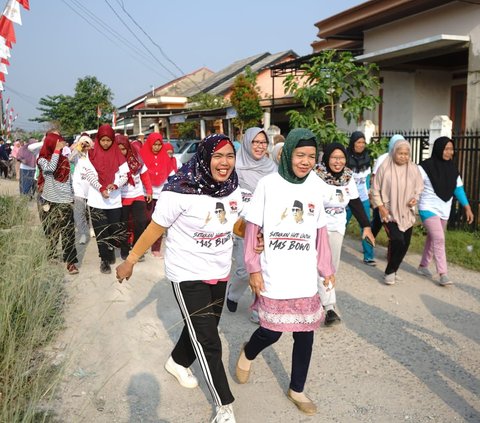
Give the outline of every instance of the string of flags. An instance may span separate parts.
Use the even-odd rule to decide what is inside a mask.
[[[29,0],[8,0],[0,18],[0,100],[4,89],[5,75],[8,75],[8,67],[10,64],[9,60],[11,56],[11,50],[16,42],[14,24],[22,25],[21,12],[20,6],[27,10],[30,10]],[[2,125],[9,133],[13,123],[17,118],[19,114],[15,114],[13,107],[9,109],[9,104],[10,100],[8,97],[5,106]]]

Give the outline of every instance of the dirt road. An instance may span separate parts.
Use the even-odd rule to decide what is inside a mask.
[[[346,240],[339,273],[337,296],[343,324],[332,328],[322,327],[316,334],[314,351],[306,391],[319,405],[319,413],[313,417],[302,416],[285,396],[289,380],[292,339],[288,333],[256,360],[250,384],[238,385],[233,378],[235,362],[242,344],[257,327],[248,320],[248,297],[244,297],[236,314],[225,311],[220,325],[225,362],[236,400],[234,404],[237,422],[386,422],[480,422],[480,278],[478,273],[451,266],[449,273],[456,284],[445,289],[414,273],[420,257],[410,254],[399,272],[404,280],[393,286],[383,285],[380,280],[385,264],[385,248],[377,248],[378,268],[363,266],[358,241]],[[209,394],[196,363],[192,368],[201,381],[199,388],[188,390],[182,387],[162,368],[183,325],[168,281],[164,279],[163,261],[148,254],[145,262],[137,264],[132,280],[120,286],[113,275],[100,275],[95,241],[91,240],[87,246],[80,248],[81,264],[79,276],[65,276],[69,295],[65,330],[52,346],[58,361],[66,365],[57,406],[58,417],[65,422],[143,422],[184,423],[209,422],[214,417]]]

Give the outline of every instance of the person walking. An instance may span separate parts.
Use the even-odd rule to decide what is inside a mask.
[[[278,341],[283,332],[291,332],[294,339],[290,383],[287,396],[304,414],[313,415],[317,412],[317,407],[304,391],[313,348],[314,330],[318,328],[323,318],[323,311],[318,293],[317,282],[318,274],[324,278],[324,284],[330,288],[335,284],[334,269],[328,239],[322,189],[319,178],[311,172],[316,162],[317,154],[317,140],[309,129],[293,129],[287,136],[283,149],[278,172],[266,176],[259,181],[246,214],[245,253],[245,264],[250,277],[249,283],[257,297],[256,304],[258,311],[260,327],[254,332],[242,349],[236,367],[236,376],[239,383],[247,383],[250,377],[252,363],[261,351]],[[264,233],[265,250],[259,256],[253,249],[260,230]]]
[[[387,159],[383,162],[375,176],[372,187],[372,198],[374,206],[378,208],[386,232],[389,239],[387,257],[387,264],[383,280],[385,284],[392,285],[401,280],[397,272],[409,248],[413,227],[416,220],[415,209],[424,186],[422,177],[417,165],[411,161],[411,147],[409,142],[404,140],[397,140]]]
[[[84,178],[89,182],[88,197],[87,203],[90,208],[92,223],[94,229],[99,255],[101,260],[100,269],[101,273],[107,274],[111,273],[111,264],[115,263],[115,247],[119,246],[126,235],[126,229],[122,222],[122,204],[120,188],[127,183],[129,170],[125,158],[114,143],[115,135],[111,125],[105,124],[99,127],[93,149],[88,153],[88,160],[85,165]]]
[[[347,221],[347,206],[358,221],[362,230],[362,239],[367,241],[373,247],[375,241],[370,226],[370,222],[359,195],[352,170],[346,167],[348,153],[342,144],[334,142],[326,146],[320,163],[315,168],[315,172],[321,181],[327,225],[329,243],[332,254],[334,267],[337,273],[340,265],[341,252]],[[320,280],[319,287],[319,292],[322,304],[326,312],[325,326],[331,326],[341,321],[336,309],[336,288],[326,288]]]
[[[445,136],[436,139],[433,146],[431,157],[421,162],[419,167],[424,183],[424,189],[420,196],[419,205],[419,214],[423,225],[427,232],[425,244],[420,264],[417,270],[419,274],[428,277],[434,277],[428,268],[432,258],[435,260],[436,270],[439,276],[439,284],[444,287],[453,283],[449,277],[448,272],[445,248],[445,232],[450,214],[453,197],[454,195],[464,209],[467,223],[472,224],[474,216],[465,193],[462,180],[453,160],[455,151],[453,141]]]
[[[36,188],[35,174],[36,168],[36,158],[34,153],[29,150],[29,146],[30,146],[37,142],[37,139],[32,138],[25,142],[21,145],[17,153],[17,162],[19,162],[19,186],[20,194],[29,196],[31,199],[34,196]]]
[[[86,244],[90,231],[90,212],[86,205],[88,197],[89,182],[85,179],[85,167],[88,162],[88,152],[93,146],[93,140],[84,132],[78,139],[74,146],[73,145],[72,153],[69,158],[70,162],[74,164],[73,178],[74,202],[74,218],[77,231],[79,238],[78,240],[80,245]]]
[[[249,192],[244,201],[249,201],[251,196],[261,178],[277,171],[277,167],[273,161],[269,159],[266,155],[269,143],[267,134],[264,130],[258,127],[247,128],[243,138],[242,147],[239,152],[236,162],[236,171],[238,175],[239,182],[239,186]],[[249,276],[245,268],[244,257],[244,247],[243,238],[234,235],[233,257],[235,265],[229,284],[227,292],[227,307],[230,312],[236,312],[238,306],[238,302],[248,286]],[[250,319],[255,323],[258,323],[258,317],[256,311],[252,310]]]
[[[160,133],[154,132],[149,134],[145,142],[142,146],[140,152],[141,157],[148,170],[152,187],[152,200],[146,204],[147,214],[147,222],[150,222],[159,197],[167,178],[175,173],[175,169],[174,164],[163,145],[163,138]],[[152,245],[151,250],[154,257],[162,258],[161,249],[162,237],[158,237],[160,238]]]
[[[231,266],[233,229],[243,209],[242,195],[235,169],[235,153],[233,144],[227,136],[222,134],[213,134],[205,138],[194,155],[163,187],[150,223],[123,263],[117,267],[117,279],[121,282],[132,275],[134,265],[150,246],[168,229],[166,240],[165,269],[166,276],[170,281],[185,324],[179,339],[165,365],[165,369],[176,378],[181,385],[192,389],[199,384],[189,368],[197,358],[216,407],[215,423],[236,423],[232,405],[234,398],[229,386],[222,360],[222,347],[218,330]]]
[[[122,221],[126,228],[131,220],[133,230],[133,235],[132,244],[133,246],[147,226],[147,217],[146,204],[152,201],[152,187],[147,167],[143,163],[134,149],[126,136],[117,133],[115,140],[121,153],[125,158],[129,168],[128,181],[121,189],[122,205]],[[120,246],[121,257],[124,261],[128,255],[131,248],[128,237],[124,237]],[[146,194],[144,197],[144,190]]]
[[[370,209],[369,192],[371,169],[371,159],[366,144],[365,135],[360,131],[356,131],[351,134],[348,148],[347,149],[347,167],[352,170],[358,193],[364,209],[365,213],[370,223]],[[370,266],[375,266],[376,264],[374,253],[374,248],[368,237],[362,237],[363,263]],[[347,226],[353,214],[351,209],[347,206]]]
[[[73,192],[70,171],[70,164],[68,158],[63,155],[62,151],[66,144],[64,140],[58,133],[49,132],[46,136],[37,161],[39,169],[38,188],[43,205],[40,211],[40,217],[44,231],[48,241],[48,253],[53,260],[56,255],[56,251],[59,240],[61,241],[64,261],[69,274],[75,274],[79,273],[77,266],[77,253],[75,245],[75,231],[73,211]]]

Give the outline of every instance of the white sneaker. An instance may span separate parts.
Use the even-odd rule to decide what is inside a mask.
[[[86,244],[87,240],[87,236],[84,234],[82,234],[79,239],[79,244],[82,245]]]
[[[165,365],[165,369],[172,375],[177,379],[181,386],[188,388],[194,388],[198,386],[198,381],[196,377],[192,373],[189,368],[186,368],[176,363],[171,356],[170,356]]]
[[[383,280],[386,285],[394,285],[395,283],[395,273],[390,273],[392,274],[384,274]]]
[[[400,282],[404,280],[403,279],[398,273],[395,273],[395,280],[396,282]]]
[[[216,409],[217,413],[212,423],[236,423],[235,417],[234,416],[232,404],[228,404],[228,405],[217,406]]]
[[[417,273],[426,277],[432,278],[433,276],[429,269],[426,267],[419,266],[417,269]]]
[[[439,283],[441,286],[445,286],[452,285],[453,283],[450,279],[447,274],[442,274],[440,277]]]

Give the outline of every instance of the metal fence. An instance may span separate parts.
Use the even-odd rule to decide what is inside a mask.
[[[429,130],[426,129],[422,130],[416,130],[406,131],[402,130],[394,131],[387,131],[383,132],[379,135],[371,138],[371,142],[378,142],[380,139],[385,138],[390,139],[393,135],[398,134],[402,135],[405,139],[410,142],[412,151],[412,161],[417,164],[418,164],[426,157],[429,150]]]
[[[480,132],[476,130],[453,135],[452,138],[455,148],[455,155],[454,159],[464,184],[464,188],[475,218],[473,226],[474,230],[479,230],[480,226],[479,222],[480,216]],[[466,228],[463,209],[455,198],[454,199],[449,220],[449,228]]]

